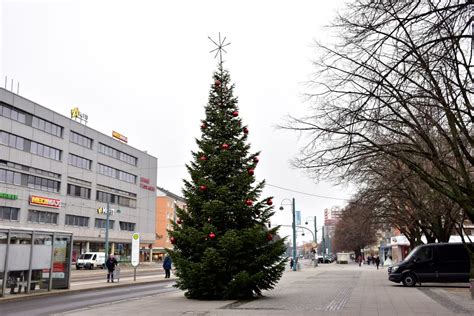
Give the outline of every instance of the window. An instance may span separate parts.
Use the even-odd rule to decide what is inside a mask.
[[[14,221],[18,221],[19,208],[6,207],[0,206],[0,220]]]
[[[96,197],[97,201],[102,202],[108,202],[114,204],[116,204],[132,208],[136,208],[137,203],[136,199],[120,196],[110,193],[104,192],[97,190],[97,195]]]
[[[70,184],[68,184],[67,187],[67,194],[69,195],[78,197],[86,199],[90,199],[91,195],[91,189],[89,188],[81,187],[76,185]]]
[[[98,172],[101,174],[111,177],[119,179],[126,182],[132,183],[136,183],[136,180],[137,176],[105,165],[99,164],[98,165]]]
[[[105,229],[106,227],[106,219],[102,219],[96,218],[95,221],[95,228]],[[109,220],[109,229],[114,229],[114,222],[113,220]]]
[[[72,154],[69,154],[68,159],[69,166],[70,165],[80,168],[90,170],[91,168],[92,161],[88,159]]]
[[[25,124],[26,120],[26,117],[25,112],[22,111],[4,103],[0,103],[0,115],[11,119],[19,122]]]
[[[87,217],[72,215],[66,214],[65,223],[65,225],[69,226],[73,226],[88,227],[89,225],[89,217]]]
[[[120,221],[120,230],[127,231],[135,231],[135,223],[125,222]]]
[[[61,157],[61,150],[38,143],[31,141],[30,152],[37,155],[45,157],[51,159],[60,161]]]
[[[432,248],[430,247],[420,247],[420,248],[416,254],[416,256],[420,261],[424,261],[429,260],[432,258]]]
[[[92,149],[92,139],[83,135],[80,134],[73,131],[71,131],[70,134],[70,141],[84,147]]]
[[[55,136],[60,137],[62,136],[62,131],[63,127],[47,121],[35,116],[33,116],[32,121],[32,127],[43,131],[47,133]]]
[[[60,182],[58,181],[47,179],[40,177],[32,175],[28,175],[27,182],[27,186],[30,188],[51,192],[59,192],[60,186]]]
[[[4,169],[0,169],[0,183],[3,183],[15,185],[21,185],[21,173],[8,170]]]
[[[50,224],[57,224],[58,220],[58,213],[50,212],[35,210],[29,210],[28,217],[28,221],[33,223]]]
[[[137,165],[137,158],[133,156],[120,151],[101,143],[99,143],[98,150],[102,154],[110,156],[114,158],[122,161],[135,166]]]

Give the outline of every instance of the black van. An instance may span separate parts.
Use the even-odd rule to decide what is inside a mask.
[[[417,246],[410,253],[404,260],[393,265],[388,268],[389,280],[397,283],[401,282],[406,286],[414,286],[418,283],[427,282],[434,282],[438,283],[449,282],[469,282],[470,262],[468,251],[462,243],[434,243]]]

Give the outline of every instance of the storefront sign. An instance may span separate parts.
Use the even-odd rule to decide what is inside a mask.
[[[74,119],[79,119],[81,123],[82,122],[83,122],[87,124],[88,119],[88,115],[80,112],[78,108],[76,107],[72,109],[71,110],[71,118]]]
[[[113,137],[125,143],[129,142],[128,141],[128,138],[121,134],[117,132],[113,131],[112,134]]]
[[[97,210],[97,213],[100,214],[106,214],[108,213],[108,209],[103,207],[99,207]],[[120,213],[120,211],[118,208],[117,210],[112,208],[110,210],[110,214],[113,215],[116,213],[114,212]]]
[[[150,181],[150,179],[142,177],[140,177],[140,188],[142,188],[151,191],[155,191],[155,187],[151,185],[149,185]]]
[[[30,202],[29,200],[30,205],[36,205],[45,207],[56,208],[56,209],[60,208],[61,200],[38,196],[31,195],[30,198]]]
[[[18,196],[14,194],[2,193],[0,193],[0,198],[12,200],[17,200],[18,198]]]

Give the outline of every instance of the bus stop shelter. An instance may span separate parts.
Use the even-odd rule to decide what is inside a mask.
[[[53,289],[68,289],[70,279],[71,263],[72,241],[73,237],[72,233],[59,231],[34,229],[10,228],[0,227],[0,297],[22,293],[30,293],[34,291],[50,291]]]

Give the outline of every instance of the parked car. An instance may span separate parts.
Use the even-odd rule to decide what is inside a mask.
[[[87,269],[92,269],[96,267],[99,267],[103,269],[105,264],[105,253],[103,252],[88,252],[81,254],[77,260],[76,265],[76,269],[79,269],[78,270],[82,268]]]
[[[388,267],[388,280],[398,283],[402,282],[404,286],[413,287],[416,283],[429,282],[443,283],[446,282],[469,282],[470,262],[468,251],[462,243],[435,243],[429,244],[421,245],[412,250],[408,256],[402,261]]]
[[[326,255],[318,255],[318,263],[332,263],[333,261],[331,257],[332,256]]]

